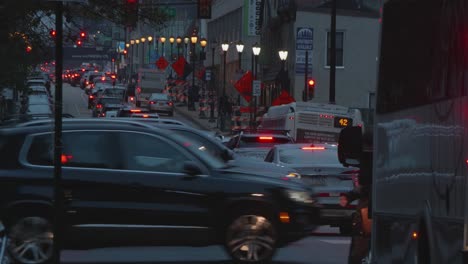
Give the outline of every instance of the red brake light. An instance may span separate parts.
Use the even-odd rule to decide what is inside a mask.
[[[304,147],[301,149],[306,150],[325,150],[325,147]]]
[[[133,101],[134,101],[134,97],[130,97],[130,100]]]
[[[80,70],[83,72],[86,70],[84,68]]]
[[[266,136],[263,136],[259,137],[259,140],[273,140],[273,137]]]
[[[142,116],[145,118],[148,118],[150,116],[146,114]]]
[[[89,98],[92,99],[95,97],[92,95],[90,95]]]
[[[61,163],[64,164],[68,163],[73,157],[71,155],[67,155],[63,154],[61,156]]]
[[[155,104],[155,102],[154,101],[150,101],[150,104]]]
[[[116,79],[116,76],[115,75],[111,75],[112,80],[113,79]]]
[[[105,81],[105,77],[102,77],[101,80],[104,81]]]
[[[173,106],[173,102],[168,102],[169,107],[170,106]]]
[[[131,109],[130,112],[134,113],[138,113],[142,111],[139,109]]]
[[[98,72],[98,70],[94,70],[94,72]]]
[[[96,108],[97,107],[98,108],[102,108],[102,104],[97,104]]]
[[[89,81],[86,81],[86,85],[89,85]]]

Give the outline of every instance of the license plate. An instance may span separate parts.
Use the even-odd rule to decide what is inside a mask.
[[[325,186],[327,182],[326,177],[318,176],[313,176],[315,177],[311,177],[305,178],[305,182],[311,185],[316,186]]]
[[[160,106],[163,106],[165,104],[163,103],[159,103]]]

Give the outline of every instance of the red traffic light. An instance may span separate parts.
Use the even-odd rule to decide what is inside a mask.
[[[29,53],[32,51],[32,47],[28,45],[26,48],[26,52]]]
[[[81,46],[82,45],[82,41],[80,40],[79,39],[76,43],[77,46]]]
[[[127,55],[128,51],[127,53],[127,50],[123,50],[123,54],[126,55]]]
[[[56,30],[50,30],[50,32],[49,32],[51,37],[54,37],[55,39],[56,35]]]
[[[308,86],[314,86],[315,85],[315,81],[313,79],[309,79],[308,82]]]
[[[86,38],[86,32],[82,31],[80,33],[80,38]]]

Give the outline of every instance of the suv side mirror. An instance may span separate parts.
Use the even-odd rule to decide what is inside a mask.
[[[360,167],[360,165],[362,154],[363,145],[362,128],[357,126],[355,127],[349,127],[343,128],[340,134],[338,144],[338,156],[340,163],[346,166],[351,166]]]
[[[190,176],[196,176],[202,174],[202,170],[200,166],[194,162],[190,161],[186,161],[188,162],[184,162],[183,167],[183,173],[184,173]]]

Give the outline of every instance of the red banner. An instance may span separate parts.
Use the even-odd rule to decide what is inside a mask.
[[[285,90],[282,90],[281,94],[272,102],[272,105],[275,106],[284,104],[288,104],[296,101],[295,100],[292,96],[291,98],[290,94]]]
[[[165,70],[169,64],[169,63],[165,58],[161,56],[156,62],[156,67],[157,65],[158,69]]]
[[[184,57],[182,56],[180,56],[172,65],[172,67],[179,77],[183,77],[184,76],[185,68],[187,64],[187,63]]]
[[[251,71],[247,71],[234,85],[234,86],[243,98],[248,102],[250,102],[252,97],[251,95],[252,93],[252,85],[253,77]]]

